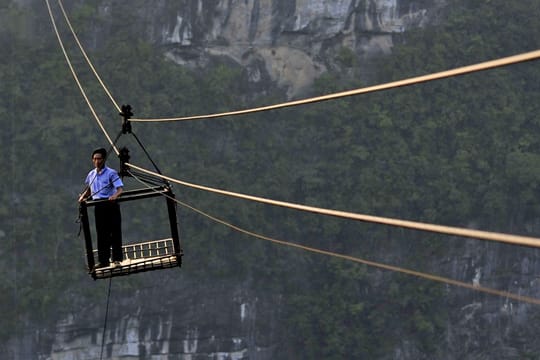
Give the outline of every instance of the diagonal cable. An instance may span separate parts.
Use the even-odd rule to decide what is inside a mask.
[[[532,237],[485,231],[440,225],[383,217],[356,213],[310,206],[265,198],[199,185],[183,181],[156,173],[129,163],[125,164],[144,173],[158,177],[185,186],[205,191],[242,199],[266,204],[325,215],[366,222],[437,233],[492,241],[532,247],[540,247],[540,239]]]
[[[315,97],[260,107],[234,111],[203,115],[170,118],[152,119],[138,119],[134,118],[130,121],[139,122],[162,122],[175,121],[198,120],[247,114],[266,111],[324,101],[385,90],[417,84],[450,77],[506,66],[518,63],[540,59],[540,50],[529,52],[507,57],[466,66],[444,71],[401,80],[362,88]]]
[[[75,71],[73,67],[70,59],[66,51],[56,25],[49,2],[49,0],[46,0],[48,10],[52,25],[58,40],[60,46],[73,77],[77,84],[81,93],[87,104],[91,112],[95,119],[108,141],[111,146],[117,155],[119,154],[119,151],[104,127],[102,123],[92,105],[84,89],[81,84]]]
[[[94,67],[82,45],[80,42],[78,37],[64,8],[62,0],[58,0],[58,3],[68,26],[80,50],[92,71],[97,79],[119,113],[121,109],[111,94]]]
[[[443,283],[472,290],[486,293],[512,299],[517,301],[540,305],[540,299],[510,292],[486,287],[440,276],[408,269],[396,266],[376,262],[352,256],[337,253],[273,238],[244,229],[211,215],[177,199],[162,193],[162,195],[174,201],[180,205],[193,211],[215,222],[219,223],[243,234],[274,243],[279,245],[286,246],[310,252],[354,262],[389,271],[401,273],[432,281]],[[130,173],[135,179],[147,187],[151,188],[131,172]]]

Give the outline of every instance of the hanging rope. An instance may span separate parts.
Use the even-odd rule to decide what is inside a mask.
[[[109,283],[107,297],[106,307],[104,323],[101,343],[101,347],[100,360],[102,360],[103,356],[105,340],[106,331],[108,316],[109,307],[109,303],[111,291],[112,278],[113,277],[109,278]]]
[[[529,52],[485,62],[421,76],[406,79],[347,91],[330,94],[301,100],[286,102],[278,104],[235,111],[203,115],[156,119],[132,119],[132,121],[139,122],[164,122],[175,121],[198,120],[254,113],[307,104],[374,92],[412,85],[466,74],[528,61],[535,60],[540,58],[540,50]]]
[[[540,239],[536,238],[516,235],[461,228],[390,218],[368,215],[304,205],[264,198],[218,189],[190,183],[159,174],[145,169],[132,164],[126,163],[131,167],[142,172],[185,186],[201,190],[228,196],[261,203],[325,215],[355,220],[392,226],[437,233],[506,243],[534,247],[540,247]]]
[[[73,77],[78,86],[81,93],[86,102],[88,107],[109,143],[117,155],[119,154],[119,150],[116,147],[114,143],[107,132],[93,107],[84,89],[81,84],[75,71],[73,67],[70,59],[66,51],[59,33],[52,12],[49,2],[49,0],[46,0],[46,3],[51,21],[54,30],[60,46]]]
[[[517,301],[540,305],[540,299],[486,287],[440,276],[376,262],[356,257],[319,249],[289,242],[277,239],[246,230],[209,214],[202,211],[186,203],[165,194],[161,193],[161,195],[174,201],[178,204],[195,212],[215,222],[219,223],[243,234],[284,246],[291,247],[301,250],[350,261],[385,270],[401,273],[416,277],[460,287],[512,299]],[[147,187],[151,189],[143,180],[139,179],[132,173],[132,177]]]
[[[162,122],[175,121],[198,120],[246,114],[271,110],[307,104],[374,92],[412,85],[476,72],[539,59],[540,57],[540,50],[533,51],[488,61],[444,71],[387,83],[314,97],[300,100],[253,108],[235,111],[201,115],[180,117],[148,119],[140,119],[134,118],[130,121],[141,122]],[[83,55],[92,71],[118,111],[120,111],[120,108],[105,85],[86,53],[74,29],[64,8],[61,0],[58,0],[59,5],[70,30]],[[51,13],[51,18],[54,24],[54,20]]]
[[[87,62],[92,71],[111,101],[118,111],[120,111],[120,107],[114,99],[108,89],[105,85],[89,58],[73,28],[71,23],[65,10],[63,4],[61,0],[58,0],[58,3],[61,10],[68,26],[80,50]]]
[[[150,162],[151,162],[157,172],[157,173],[161,175],[161,172],[157,165],[150,156],[148,152],[144,146],[134,132],[131,132],[131,133],[134,137],[139,145],[140,146]]]

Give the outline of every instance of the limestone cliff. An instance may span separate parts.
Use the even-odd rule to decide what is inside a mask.
[[[162,0],[140,3],[139,19],[132,19],[143,26],[141,30],[146,39],[163,47],[168,58],[183,66],[204,67],[214,57],[225,57],[247,70],[250,82],[257,83],[264,79],[269,79],[285,89],[291,98],[311,84],[314,78],[336,66],[336,56],[343,47],[352,50],[360,61],[365,61],[377,56],[390,53],[392,46],[392,35],[417,27],[421,27],[434,20],[444,1],[384,0],[338,0],[293,1],[287,0],[270,1],[258,0],[236,1],[205,1],[201,0],[181,1]],[[109,26],[122,15],[116,14],[115,1],[102,1],[99,14]],[[95,33],[98,44],[100,37],[107,36],[108,26],[101,26]]]
[[[103,323],[96,319],[103,319],[105,309],[102,305],[105,298],[101,299],[99,306],[84,307],[79,313],[71,313],[57,322],[55,329],[49,336],[41,336],[41,349],[33,348],[36,353],[45,350],[41,355],[44,359],[71,359],[76,360],[99,359],[102,352],[105,359],[180,359],[184,360],[208,358],[219,359],[274,359],[279,331],[280,299],[276,294],[253,293],[245,285],[219,281],[197,284],[182,277],[181,270],[172,270],[173,274],[162,274],[165,286],[113,296],[104,341],[106,345],[102,350]]]

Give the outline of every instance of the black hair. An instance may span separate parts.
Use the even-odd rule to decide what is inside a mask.
[[[92,157],[96,154],[101,154],[104,160],[107,156],[107,152],[106,149],[102,148],[96,148],[92,153]]]

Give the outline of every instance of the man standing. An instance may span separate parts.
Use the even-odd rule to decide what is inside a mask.
[[[104,148],[100,148],[93,151],[92,156],[92,161],[95,168],[90,171],[87,176],[85,182],[87,186],[85,190],[79,197],[79,202],[85,201],[89,196],[94,200],[106,199],[109,201],[103,201],[95,204],[95,219],[97,236],[98,254],[98,263],[94,268],[100,268],[109,266],[109,261],[112,246],[112,259],[114,266],[119,265],[123,258],[122,249],[121,215],[119,205],[115,200],[119,197],[123,190],[123,183],[117,172],[113,169],[106,166],[105,164],[107,152]]]

